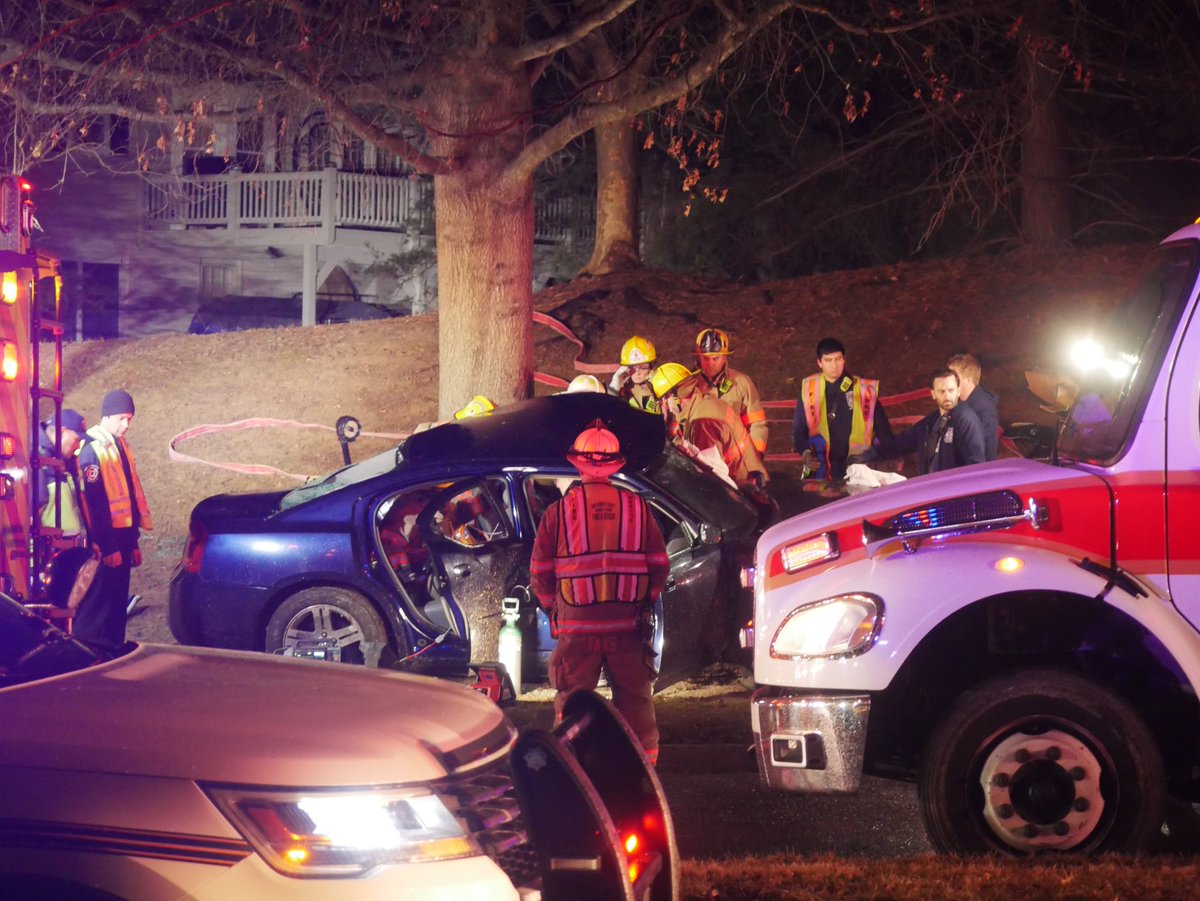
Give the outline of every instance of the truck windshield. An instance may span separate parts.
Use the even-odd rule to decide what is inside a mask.
[[[1059,453],[1065,459],[1105,465],[1119,458],[1131,438],[1197,276],[1197,244],[1189,241],[1165,245],[1157,249],[1136,287],[1105,327],[1094,365],[1081,377],[1078,391],[1059,440]]]

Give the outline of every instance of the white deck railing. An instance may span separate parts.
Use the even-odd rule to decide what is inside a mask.
[[[360,174],[326,170],[317,172],[253,173],[154,179],[148,183],[146,212],[149,227],[296,228],[340,227],[400,231],[413,227],[424,233],[432,234],[432,183],[427,179]]]
[[[342,228],[394,231],[416,230],[420,235],[434,234],[432,182],[426,178],[350,173],[331,169],[315,172],[249,173],[180,177],[154,177],[149,181],[145,201],[148,228],[286,229],[291,228],[327,229]],[[535,239],[544,243],[590,242],[594,235],[594,209],[590,200],[571,197],[540,204],[535,221]]]

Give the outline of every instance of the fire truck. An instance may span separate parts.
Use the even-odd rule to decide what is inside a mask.
[[[754,620],[743,642],[752,646],[757,691],[751,707],[760,779],[775,790],[821,793],[855,793],[864,773],[915,781],[922,819],[934,848],[951,853],[1140,852],[1195,826],[1195,802],[1200,801],[1200,245],[1199,223],[1174,233],[1152,254],[1137,285],[1112,319],[1072,349],[1071,401],[1048,460],[1012,458],[931,474],[836,502],[778,524],[762,534],[756,548]]]
[[[57,260],[33,248],[34,212],[29,182],[15,175],[0,178],[0,403],[0,569],[0,590],[25,604],[45,608],[46,594],[42,577],[51,558],[66,544],[58,527],[43,524],[38,509],[39,488],[62,467],[58,456],[39,455],[39,422],[62,410],[62,327],[59,321],[61,282]],[[50,523],[61,523],[57,509],[49,516]],[[52,437],[61,446],[61,433]]]

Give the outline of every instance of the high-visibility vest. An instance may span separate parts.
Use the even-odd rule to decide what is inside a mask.
[[[531,563],[532,570],[552,569],[556,583],[556,613],[559,627],[567,631],[620,631],[637,627],[641,605],[652,600],[652,568],[663,570],[669,565],[659,537],[653,550],[648,532],[657,528],[647,505],[638,494],[601,482],[586,482],[571,488],[558,505],[555,558]],[[589,617],[585,609],[600,606],[610,607]],[[621,611],[611,609],[615,604],[628,609]]]
[[[879,386],[879,381],[852,377],[852,418],[848,454],[864,454],[873,445],[873,430]],[[824,438],[827,458],[829,453],[830,439],[826,406],[825,378],[820,374],[815,374],[803,379],[801,395],[810,437],[819,434]]]
[[[123,438],[117,439],[100,426],[94,426],[86,433],[93,439],[91,443],[99,464],[100,474],[104,487],[113,528],[128,528],[133,526],[133,504],[137,504],[140,528],[147,530],[153,529],[151,517],[131,451]],[[121,461],[122,452],[128,461],[132,482],[132,496]]]

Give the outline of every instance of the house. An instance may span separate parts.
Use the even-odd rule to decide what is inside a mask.
[[[244,118],[212,116],[202,128],[182,121],[173,133],[108,114],[89,122],[86,150],[27,172],[35,186],[40,248],[63,260],[63,312],[67,340],[186,330],[194,312],[205,301],[226,297],[301,297],[305,325],[314,322],[317,298],[365,301],[402,313],[422,312],[436,307],[437,284],[434,248],[432,182],[409,172],[399,160],[341,132],[319,111],[300,117],[274,112]],[[578,237],[587,241],[593,210],[560,201],[553,206],[557,223],[538,215],[538,240],[553,245]]]

